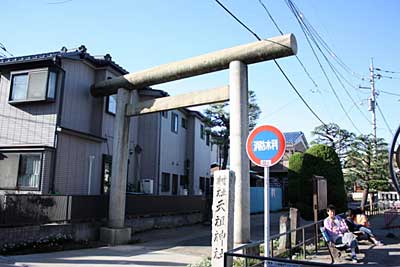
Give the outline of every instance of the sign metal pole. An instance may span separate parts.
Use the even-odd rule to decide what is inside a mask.
[[[269,247],[270,241],[270,203],[269,199],[270,195],[269,176],[269,167],[264,167],[264,253],[265,257],[270,257],[270,251]],[[265,261],[263,266],[267,266],[267,261]]]
[[[269,168],[279,162],[282,158],[285,152],[286,142],[283,133],[273,126],[269,125],[262,125],[255,128],[249,135],[246,142],[246,151],[250,160],[256,165],[264,168],[264,255],[266,258],[270,257],[270,199]],[[264,260],[264,266],[268,267],[268,260]]]

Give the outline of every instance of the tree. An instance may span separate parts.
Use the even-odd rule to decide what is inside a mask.
[[[300,153],[294,153],[289,160],[289,171],[288,175],[289,183],[289,197],[292,204],[299,209],[304,219],[313,219],[313,180],[313,176],[316,175],[325,177],[327,181],[327,197],[328,203],[332,203],[337,207],[338,211],[344,211],[347,205],[346,200],[346,195],[344,187],[344,181],[340,161],[334,149],[326,145],[321,144],[310,147],[302,156]]]
[[[305,179],[302,176],[302,169],[304,157],[304,153],[296,152],[291,155],[289,159],[288,177],[288,187],[289,201],[292,203],[299,203],[303,202],[303,197],[302,197],[304,190],[303,185],[305,184],[301,181]]]
[[[350,150],[347,156],[345,166],[346,179],[349,175],[352,181],[358,182],[364,189],[363,199],[361,204],[362,208],[366,203],[366,199],[370,189],[377,190],[388,190],[390,186],[388,179],[389,175],[388,166],[388,145],[382,138],[378,138],[375,145],[374,137],[371,135],[359,135],[354,141],[350,147]]]
[[[213,142],[220,146],[222,153],[222,169],[226,169],[228,157],[229,149],[229,139],[230,115],[227,109],[229,105],[227,101],[223,103],[213,104],[208,107],[204,112],[207,119],[208,124],[210,127],[210,131]],[[254,128],[261,112],[259,107],[256,102],[256,96],[254,91],[249,90],[248,97],[249,128],[250,130]]]
[[[314,137],[315,135],[315,140],[312,141],[311,144],[324,144],[334,149],[338,156],[343,166],[344,166],[346,156],[349,150],[349,148],[355,137],[355,134],[348,131],[340,128],[336,123],[330,123],[326,125],[321,125],[317,127],[311,132]]]

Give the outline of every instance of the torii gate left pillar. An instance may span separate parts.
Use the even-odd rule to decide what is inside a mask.
[[[124,227],[125,219],[126,187],[127,181],[127,176],[129,145],[129,139],[130,117],[126,116],[126,111],[128,104],[132,103],[135,104],[138,102],[138,93],[135,89],[133,91],[122,88],[119,88],[117,94],[117,102],[114,126],[113,156],[112,161],[112,176],[118,179],[111,179],[112,186],[110,187],[110,191],[108,227],[102,227],[100,230],[100,236],[101,240],[112,245],[129,243],[131,236],[131,227]]]

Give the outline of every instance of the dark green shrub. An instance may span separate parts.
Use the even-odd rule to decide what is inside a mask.
[[[345,192],[343,175],[339,159],[335,151],[331,148],[325,145],[320,144],[313,146],[306,151],[302,157],[296,153],[292,155],[289,161],[289,197],[294,207],[298,208],[302,217],[306,219],[313,219],[313,211],[312,207],[313,197],[313,184],[312,179],[313,175],[324,176],[327,180],[327,196],[328,204],[332,204],[336,206],[338,213],[346,211],[347,201]]]
[[[293,205],[298,202],[302,200],[302,199],[299,188],[301,185],[301,180],[303,160],[303,154],[298,152],[296,152],[289,158],[288,179],[288,183],[289,191],[288,189],[289,198],[289,202]]]

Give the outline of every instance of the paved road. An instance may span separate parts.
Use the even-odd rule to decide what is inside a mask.
[[[197,263],[202,259],[210,255],[211,250],[210,245],[210,225],[197,225],[170,229],[158,230],[137,234],[133,237],[142,241],[136,244],[123,246],[68,251],[7,257],[0,257],[0,267],[22,266],[31,267],[90,267],[88,266],[101,267],[109,266],[116,267],[137,266],[146,267],[153,266],[158,267],[181,266],[186,266],[191,263]],[[376,247],[366,243],[361,246],[361,252],[359,256],[364,264],[379,266],[400,266],[400,229],[394,230],[388,230],[380,229],[383,224],[383,216],[371,219],[372,224],[376,226],[375,233],[382,238],[386,245],[382,247]],[[263,214],[258,215],[253,215],[251,221],[251,236],[252,240],[259,240],[263,239]],[[271,213],[271,234],[279,232],[279,216],[283,213]],[[322,262],[329,262],[330,258],[326,250],[310,260]],[[385,237],[390,232],[396,236],[393,238]],[[341,266],[351,266],[349,265],[338,265]]]
[[[145,232],[134,235],[134,238],[141,241],[137,244],[113,247],[103,247],[99,248],[67,251],[48,253],[26,255],[5,257],[0,257],[0,267],[18,266],[35,267],[48,267],[52,266],[59,267],[84,267],[93,266],[97,267],[110,266],[155,266],[159,267],[178,266],[186,266],[191,263],[197,263],[211,254],[211,226],[199,224],[198,225]],[[263,214],[252,216],[251,231],[253,240],[258,240],[263,239],[262,227],[263,221]],[[279,231],[279,216],[283,213],[271,213],[271,233],[275,233]]]

